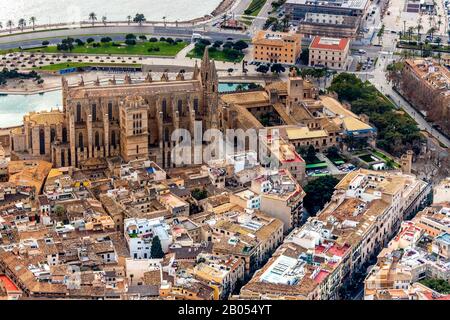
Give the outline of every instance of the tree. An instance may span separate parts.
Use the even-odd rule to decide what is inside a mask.
[[[132,19],[131,15],[128,15],[127,18],[128,25],[130,25]]]
[[[8,20],[6,24],[6,25],[9,29],[10,33],[12,33],[12,28],[14,25],[13,21],[12,20]]]
[[[43,47],[44,46],[48,46],[49,45],[49,41],[45,40],[42,42]]]
[[[26,20],[22,18],[20,20],[19,18],[18,25],[18,26],[21,30],[23,33],[23,30],[26,25]]]
[[[269,71],[269,67],[268,66],[264,64],[260,64],[256,69],[256,71],[260,73],[265,74]]]
[[[76,39],[75,42],[76,42],[78,46],[84,46],[85,43],[80,39]]]
[[[233,45],[233,49],[240,51],[244,50],[244,49],[248,48],[248,46],[247,42],[243,41],[244,40],[240,40],[236,42]]]
[[[151,258],[156,259],[160,259],[164,257],[164,253],[162,249],[161,242],[158,236],[156,236],[152,239],[151,252]]]
[[[95,22],[97,19],[97,17],[95,13],[93,12],[92,12],[89,14],[89,18],[87,18],[91,21],[92,25],[93,27],[95,23]]]
[[[231,74],[234,70],[233,68],[232,68],[228,68],[227,71],[230,76]]]
[[[37,20],[36,17],[32,16],[33,17],[30,17],[29,21],[32,25],[33,30],[35,30],[35,24]]]
[[[270,71],[277,74],[285,72],[285,68],[280,64],[279,63],[275,63],[271,66],[270,70],[272,70]]]
[[[220,48],[222,46],[223,42],[224,41],[216,41],[213,43],[213,47]]]
[[[106,26],[107,21],[107,17],[106,16],[102,16],[102,23]]]
[[[143,41],[147,40],[147,37],[144,35],[139,35],[139,39]]]
[[[149,40],[149,42],[158,42],[158,39],[155,37],[151,37]]]
[[[300,60],[302,64],[307,65],[309,64],[309,48],[306,48],[302,49],[300,56]]]
[[[316,151],[313,145],[309,145],[308,150],[307,148],[306,158],[307,162],[313,162],[315,160],[316,156]]]
[[[207,196],[207,191],[204,189],[195,188],[191,193],[192,197],[198,201],[206,198]]]
[[[418,281],[422,284],[441,294],[450,294],[450,285],[447,281],[443,279],[429,278],[425,278],[425,279]]]
[[[332,146],[328,148],[326,153],[328,158],[335,159],[340,157],[339,153],[339,149],[335,146]]]
[[[322,209],[325,204],[330,201],[334,191],[334,188],[337,184],[340,181],[332,176],[328,175],[317,178],[310,182],[305,186],[304,190],[306,193],[304,200],[304,206],[305,208],[311,216],[314,216],[318,211]]]
[[[139,13],[138,12],[134,18],[133,17],[133,22],[138,23],[140,27],[141,25],[142,27],[142,23],[146,21],[146,19],[144,15],[145,14]]]
[[[127,34],[125,37],[125,39],[130,40],[135,40],[136,39],[136,35],[132,34]]]
[[[132,39],[126,39],[125,42],[125,44],[130,45],[136,45],[136,40]]]
[[[54,209],[54,211],[58,218],[62,218],[64,213],[65,213],[65,210],[63,206],[61,205],[56,205]]]
[[[102,37],[100,40],[100,42],[104,43],[108,43],[112,41],[113,40],[109,37]]]
[[[89,44],[95,42],[95,39],[90,37],[91,38],[87,38],[86,42]]]

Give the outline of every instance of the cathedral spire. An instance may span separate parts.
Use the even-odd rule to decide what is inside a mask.
[[[127,75],[126,73],[124,81],[125,84],[131,84],[132,82],[131,78],[128,73]]]
[[[205,47],[205,48],[202,61],[202,67],[206,67],[210,63],[209,52],[208,47]]]
[[[195,62],[193,73],[192,79],[195,80],[197,80],[200,72],[197,62],[197,59]]]
[[[150,83],[152,82],[152,77],[151,72],[148,72],[145,79],[145,82]]]

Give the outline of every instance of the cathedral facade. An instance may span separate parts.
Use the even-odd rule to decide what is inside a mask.
[[[177,142],[171,141],[172,132],[180,128],[187,129],[193,135],[195,121],[201,121],[203,130],[217,127],[218,79],[214,61],[210,61],[206,50],[200,68],[195,64],[192,79],[185,79],[183,71],[179,73],[175,80],[169,80],[167,72],[163,74],[160,80],[154,81],[150,73],[143,82],[133,83],[128,74],[122,83],[117,83],[113,77],[106,86],[97,81],[91,85],[85,85],[82,79],[78,85],[71,86],[63,77],[62,87],[63,110],[31,114],[24,117],[24,126],[11,133],[12,151],[17,158],[37,157],[49,159],[57,167],[65,166],[88,167],[102,162],[105,158],[119,156],[127,161],[139,158],[149,158],[165,168],[174,166],[171,160],[171,151]]]

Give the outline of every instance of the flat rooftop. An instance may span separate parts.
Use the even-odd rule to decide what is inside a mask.
[[[316,6],[333,7],[337,7],[362,10],[366,8],[368,4],[369,0],[323,0],[319,1],[311,0],[287,0],[285,4],[294,5],[307,5]]]

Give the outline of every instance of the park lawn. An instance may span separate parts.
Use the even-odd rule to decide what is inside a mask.
[[[34,70],[53,71],[58,71],[63,69],[72,68],[77,68],[93,66],[110,66],[131,67],[137,67],[141,65],[137,64],[125,64],[103,63],[89,63],[71,62],[67,62],[65,63],[51,64],[43,66],[39,66],[32,69]]]
[[[103,44],[99,47],[94,47],[89,44],[82,46],[74,45],[74,49],[69,53],[88,54],[112,54],[135,55],[167,56],[174,56],[185,47],[187,46],[187,42],[179,42],[175,44],[170,44],[164,41],[152,42],[139,42],[135,45],[113,46],[109,43]],[[56,46],[49,46],[38,50],[34,49],[30,49],[29,51],[35,51],[45,53],[68,53],[64,51],[58,51]],[[149,48],[156,48],[157,46],[161,51],[148,51]],[[115,43],[123,44],[123,42],[117,42]]]
[[[372,153],[377,157],[387,162],[387,161],[392,160],[394,164],[394,167],[398,168],[401,166],[397,163],[391,158],[376,150],[373,150]]]
[[[224,52],[220,50],[216,50],[218,51],[209,51],[209,55],[210,59],[212,59],[216,61],[233,62],[239,62],[243,59],[244,55],[243,52],[239,54],[238,58],[234,59],[230,59],[230,58],[226,56]],[[199,54],[194,50],[196,49],[192,49],[186,56],[190,58],[196,58],[201,59],[203,55],[204,54]]]
[[[250,11],[250,13],[246,15],[257,16],[266,2],[268,0],[252,0],[252,1],[249,5],[245,11]],[[245,12],[244,13],[245,15]]]

